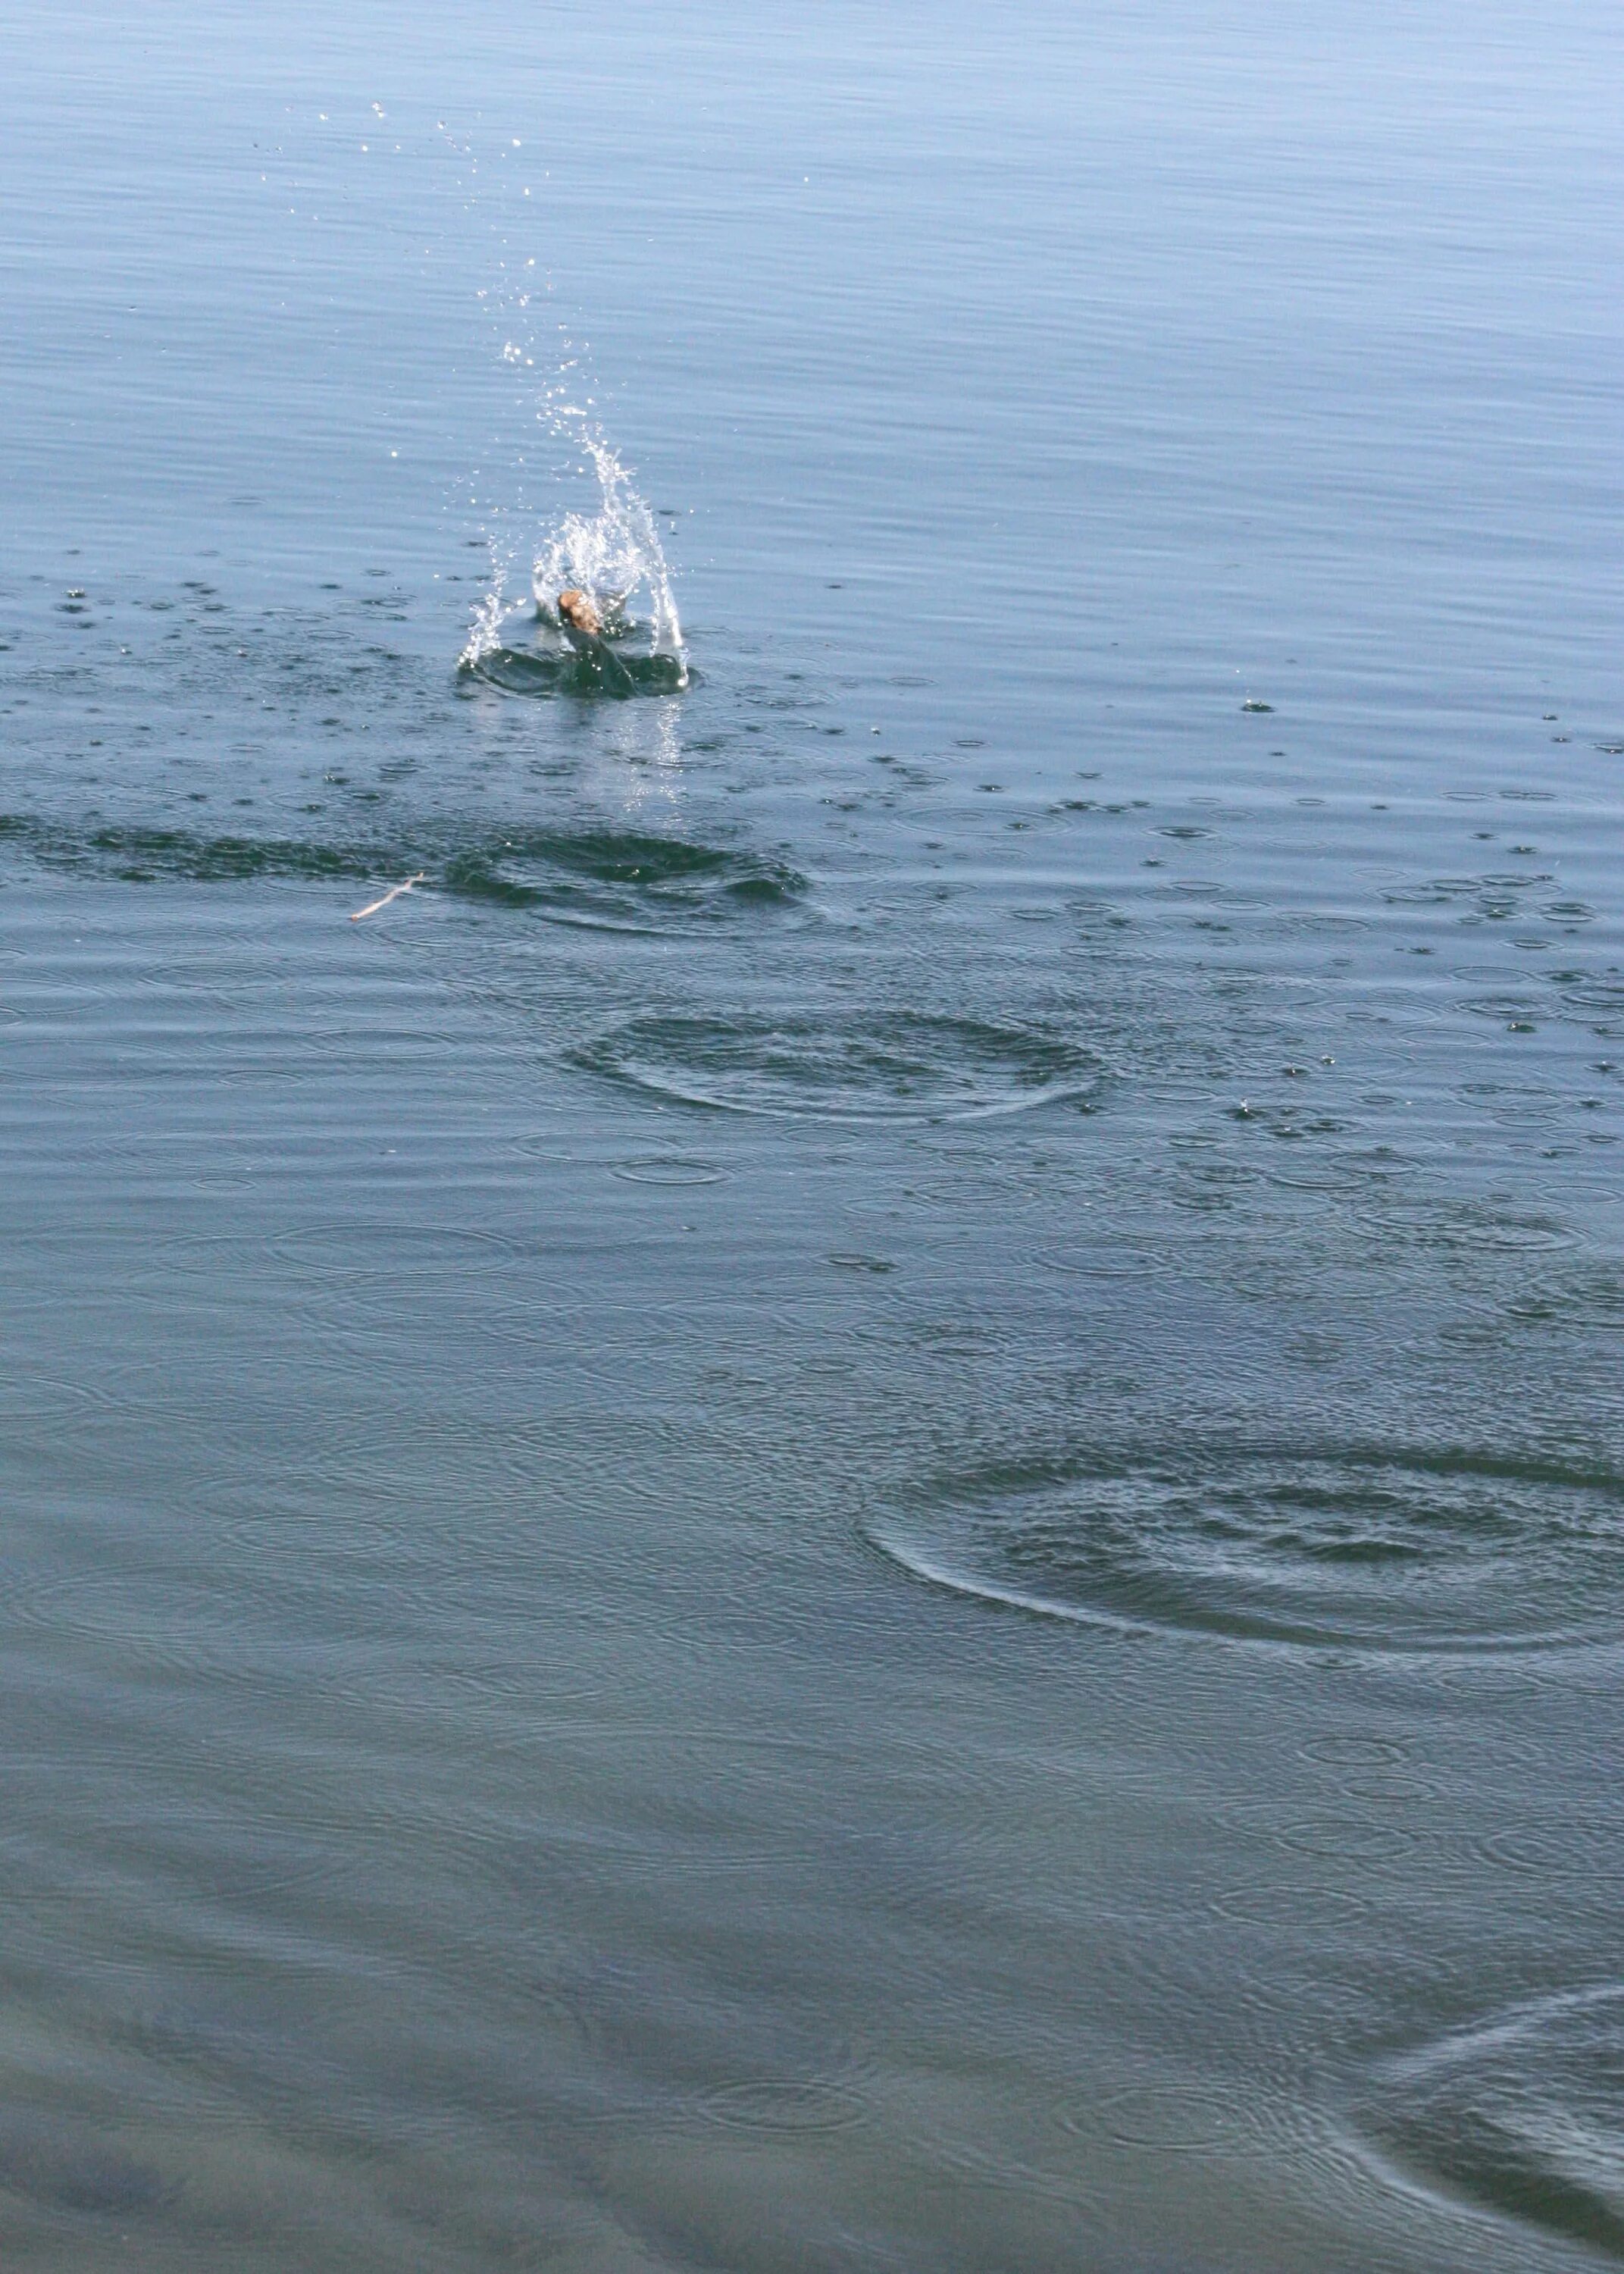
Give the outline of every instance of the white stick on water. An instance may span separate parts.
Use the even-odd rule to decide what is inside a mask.
[[[357,922],[380,910],[400,896],[410,892],[416,885],[426,881],[427,872],[419,872],[411,877],[392,887],[381,896],[361,909],[353,913],[350,921]]]

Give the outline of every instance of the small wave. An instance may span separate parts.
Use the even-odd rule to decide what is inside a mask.
[[[407,856],[402,851],[375,844],[342,845],[311,840],[209,834],[185,830],[131,825],[75,829],[26,816],[0,815],[0,837],[24,849],[46,866],[59,869],[86,869],[139,883],[173,877],[202,882],[270,878],[321,880],[369,877],[399,865]]]
[[[178,829],[70,826],[15,815],[0,817],[0,838],[48,868],[137,882],[376,881],[424,870],[424,891],[533,912],[553,921],[601,928],[648,930],[674,921],[714,920],[751,910],[787,909],[801,900],[807,880],[786,864],[764,855],[660,835],[600,830],[520,832],[462,842],[401,838],[343,842],[211,835]]]

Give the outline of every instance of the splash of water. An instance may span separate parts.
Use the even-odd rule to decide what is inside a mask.
[[[501,626],[515,606],[507,589],[506,564],[497,559],[493,546],[492,575],[486,593],[477,605],[459,662],[459,669],[470,670],[501,647]]]
[[[652,512],[632,482],[628,471],[599,431],[585,427],[578,439],[598,481],[598,501],[596,514],[568,513],[534,562],[531,583],[538,607],[550,611],[560,591],[574,587],[588,592],[609,629],[646,633],[649,653],[681,658],[685,651],[670,575]]]
[[[558,595],[573,586],[591,597],[615,659],[614,691],[623,692],[621,664],[642,691],[679,691],[689,683],[680,618],[654,514],[603,430],[593,390],[590,345],[557,317],[551,277],[527,247],[537,236],[530,184],[510,178],[508,159],[523,146],[515,137],[489,147],[440,124],[457,188],[472,214],[483,214],[494,230],[496,256],[475,295],[501,365],[512,376],[507,407],[488,442],[501,469],[494,496],[476,494],[457,501],[482,508],[492,573],[459,660],[465,672],[508,656],[503,627],[523,603],[516,586],[521,544],[528,553],[538,503],[533,485],[550,459],[548,479],[595,478],[597,509],[567,511],[530,559],[530,591],[542,628],[519,659],[545,670],[550,634],[564,655],[573,654],[555,612]],[[487,493],[486,478],[470,469],[478,493]]]
[[[674,667],[664,682],[679,688],[687,685],[686,653],[673,584],[652,510],[635,487],[629,471],[601,432],[581,415],[553,412],[555,422],[570,414],[580,419],[572,440],[598,483],[597,510],[565,513],[532,561],[530,581],[536,607],[544,621],[557,625],[555,605],[559,592],[574,587],[589,594],[617,649],[666,659]],[[492,537],[492,578],[477,608],[461,660],[464,668],[474,668],[502,647],[502,627],[518,603],[510,591],[515,548]]]

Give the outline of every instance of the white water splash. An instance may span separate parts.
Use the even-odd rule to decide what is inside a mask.
[[[551,615],[560,591],[574,588],[586,591],[612,634],[646,641],[648,653],[685,659],[680,625],[668,569],[652,510],[635,488],[628,471],[600,431],[583,422],[575,438],[598,482],[598,511],[567,513],[534,561],[531,584],[538,608]]]
[[[461,669],[471,669],[502,645],[502,625],[515,606],[507,591],[506,564],[499,560],[492,546],[492,576],[487,591],[477,606],[458,665]]]
[[[515,590],[521,550],[530,554],[530,592],[540,625],[567,646],[555,606],[560,592],[575,587],[590,596],[614,651],[643,683],[680,690],[688,681],[680,623],[655,516],[603,429],[594,393],[590,345],[557,317],[551,277],[525,245],[535,240],[534,207],[521,212],[517,200],[530,200],[532,183],[510,177],[530,169],[530,161],[507,162],[523,146],[516,137],[484,150],[441,125],[459,188],[471,210],[487,209],[498,238],[497,259],[477,294],[501,369],[511,375],[509,409],[488,440],[500,475],[473,468],[466,504],[480,508],[491,561],[490,583],[471,624],[460,662],[473,670],[503,649],[503,626],[522,602]],[[547,508],[538,484],[556,498],[562,485],[584,479],[596,485],[595,508],[565,510],[535,550],[535,521]],[[534,635],[523,644],[535,652]]]
[[[617,648],[673,659],[679,667],[676,685],[687,684],[686,654],[673,584],[653,513],[633,483],[630,473],[600,431],[586,425],[582,414],[549,409],[548,417],[560,423],[566,416],[582,419],[572,438],[598,487],[597,511],[567,511],[534,558],[530,579],[534,603],[544,620],[557,626],[555,605],[559,593],[573,587],[590,595]],[[503,625],[522,601],[509,590],[518,549],[507,528],[499,538],[488,528],[492,560],[490,584],[477,608],[461,660],[464,666],[474,666],[501,647]]]
[[[674,684],[687,685],[686,653],[672,580],[652,510],[635,487],[629,471],[588,413],[548,401],[538,415],[577,453],[577,471],[592,476],[597,485],[596,511],[566,511],[533,559],[530,581],[534,605],[542,620],[557,629],[556,600],[561,591],[574,588],[590,595],[618,651],[670,659],[677,667]],[[491,549],[491,583],[475,614],[461,662],[473,667],[502,647],[505,621],[523,602],[513,591],[519,547],[507,519],[485,532]]]

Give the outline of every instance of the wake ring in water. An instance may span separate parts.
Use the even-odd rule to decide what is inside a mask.
[[[1624,2079],[1624,1989],[1609,1984],[1538,1999],[1501,2013],[1389,2065],[1381,2104],[1371,2112],[1370,2131],[1395,2154],[1495,2209],[1617,2255],[1624,2255],[1624,2123],[1620,2088]]]
[[[456,854],[444,866],[441,888],[462,899],[532,912],[548,921],[598,930],[653,931],[761,910],[785,912],[800,904],[807,881],[789,866],[769,856],[669,837],[609,831],[575,832],[523,831]]]
[[[1094,1054],[1048,1035],[966,1020],[907,1013],[861,1016],[803,1013],[781,1017],[642,1018],[617,1028],[575,1052],[577,1062],[596,1072],[690,1104],[742,1113],[864,1122],[983,1118],[1005,1115],[1062,1098],[1092,1096],[1103,1087],[1107,1069]]]
[[[607,642],[599,643],[603,652],[578,653],[563,644],[517,648],[499,643],[476,651],[467,651],[458,663],[461,673],[512,694],[545,697],[562,696],[627,697],[640,695],[668,695],[687,689],[692,677],[682,658],[663,653],[624,653]]]
[[[1624,1480],[1611,1472],[1441,1452],[1218,1447],[1142,1458],[1081,1455],[995,1466],[925,1487],[869,1529],[874,1544],[918,1577],[991,1603],[1077,1623],[1219,1638],[1252,1645],[1393,1654],[1470,1654],[1575,1648],[1615,1638],[1624,1621],[1619,1551],[1624,1541]]]

